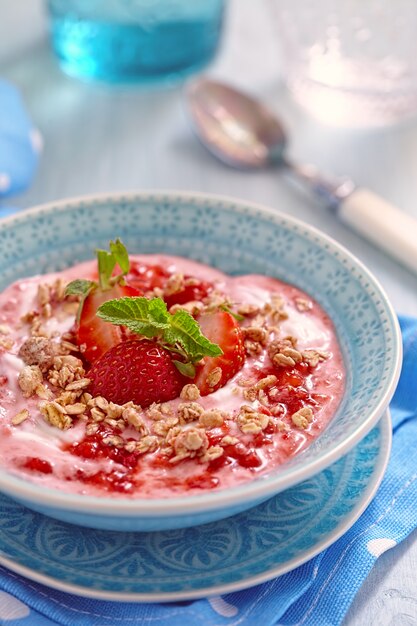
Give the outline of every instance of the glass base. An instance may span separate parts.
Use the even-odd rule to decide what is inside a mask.
[[[208,23],[204,21],[194,21],[172,22],[156,25],[151,29],[146,29],[137,24],[115,24],[76,20],[69,18],[57,18],[52,21],[52,43],[62,68],[69,75],[88,80],[96,80],[117,83],[135,82],[140,83],[171,82],[198,71],[208,64],[213,58],[217,49],[221,26],[221,19]]]
[[[364,128],[389,126],[411,118],[417,115],[417,92],[394,91],[378,92],[370,90],[365,91],[345,89],[326,85],[304,77],[289,75],[286,79],[287,86],[296,101],[313,116],[321,122],[334,126]]]

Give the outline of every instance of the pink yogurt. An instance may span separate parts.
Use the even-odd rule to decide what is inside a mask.
[[[325,353],[329,356],[308,372],[303,381],[303,394],[313,402],[314,420],[305,428],[295,427],[289,413],[274,421],[274,427],[260,436],[242,433],[234,419],[227,420],[227,434],[237,438],[246,449],[256,454],[257,467],[246,466],[232,457],[226,462],[201,463],[195,458],[175,464],[164,462],[158,450],[142,456],[134,473],[129,474],[130,488],[126,490],[113,490],[88,479],[101,472],[107,475],[124,472],[126,467],[111,458],[92,459],[72,454],[68,448],[82,441],[85,435],[85,421],[80,420],[67,430],[61,430],[48,424],[39,412],[39,397],[24,398],[16,381],[24,363],[18,356],[19,347],[28,337],[28,325],[21,322],[21,316],[37,307],[37,292],[39,283],[52,283],[59,277],[68,282],[76,278],[93,278],[96,270],[96,262],[83,263],[59,273],[33,277],[18,281],[7,288],[0,296],[0,336],[13,340],[11,349],[0,349],[0,468],[41,485],[73,493],[119,497],[135,497],[158,498],[235,486],[276,468],[308,446],[325,428],[334,415],[344,393],[345,373],[342,356],[333,325],[326,313],[307,295],[294,287],[272,278],[256,275],[230,277],[217,270],[186,259],[157,255],[131,256],[134,263],[161,266],[173,273],[183,273],[212,283],[236,305],[251,304],[261,307],[270,300],[272,294],[279,294],[284,300],[288,318],[280,322],[280,336],[296,336],[298,351],[313,350]],[[259,400],[249,401],[242,397],[243,389],[239,381],[253,378],[253,371],[271,373],[271,363],[265,349],[259,356],[247,356],[243,369],[221,389],[198,400],[205,409],[219,408],[233,418],[243,404],[262,410]],[[75,318],[59,309],[45,324],[47,332],[61,334],[73,328]],[[53,471],[45,473],[23,467],[28,457],[47,461]],[[25,407],[31,416],[19,425],[13,425],[12,418]],[[214,429],[209,433],[215,444],[226,431]],[[125,434],[135,439],[139,434],[130,427]],[[152,422],[143,411],[143,419],[152,429]],[[170,402],[174,412],[181,399]],[[309,304],[300,307],[300,300]]]

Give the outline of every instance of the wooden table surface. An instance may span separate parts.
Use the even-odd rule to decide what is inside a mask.
[[[11,80],[20,88],[29,110],[44,139],[44,151],[37,177],[31,189],[14,200],[14,205],[23,208],[55,199],[91,193],[148,189],[188,189],[240,197],[283,210],[321,229],[340,242],[365,263],[379,279],[399,314],[417,315],[417,278],[341,224],[309,198],[292,187],[280,171],[240,172],[229,169],[214,160],[193,137],[184,109],[181,86],[149,90],[86,84],[64,76],[60,71],[49,49],[41,0],[0,0],[0,76]],[[209,73],[255,93],[282,117],[292,137],[289,152],[293,158],[313,163],[326,171],[351,176],[358,184],[369,187],[417,218],[417,119],[377,130],[350,130],[327,127],[315,121],[291,101],[280,80],[281,68],[277,29],[272,18],[268,0],[230,0],[222,48]],[[417,535],[415,531],[405,542],[381,556],[356,598],[344,622],[344,626],[410,626],[417,623]],[[22,18],[23,7],[27,17]]]

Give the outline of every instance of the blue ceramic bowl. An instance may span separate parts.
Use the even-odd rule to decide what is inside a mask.
[[[110,239],[120,236],[131,252],[143,253],[160,252],[188,257],[217,267],[230,274],[260,273],[277,277],[306,291],[324,307],[334,321],[344,356],[347,373],[346,391],[338,410],[327,429],[309,448],[283,466],[244,485],[199,495],[161,500],[101,498],[69,494],[35,485],[0,470],[0,490],[35,510],[65,521],[97,528],[121,530],[161,530],[197,525],[229,516],[258,504],[269,497],[314,475],[344,455],[363,438],[382,416],[392,396],[399,376],[401,360],[401,338],[397,319],[383,290],[362,264],[338,244],[311,227],[277,211],[233,199],[192,193],[163,192],[90,197],[51,203],[0,221],[0,290],[20,277],[62,269],[77,262],[92,258],[95,247],[106,247]]]

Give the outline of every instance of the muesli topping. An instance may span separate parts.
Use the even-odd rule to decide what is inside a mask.
[[[282,461],[317,435],[322,427],[321,417],[329,400],[331,386],[342,390],[341,377],[328,378],[337,345],[334,340],[315,343],[299,338],[291,319],[295,311],[299,317],[314,318],[315,304],[295,289],[279,285],[269,278],[271,289],[257,305],[241,299],[246,290],[228,290],[234,279],[213,281],[187,273],[186,264],[170,270],[137,262],[133,272],[123,245],[118,241],[110,243],[110,252],[99,251],[99,279],[82,278],[69,283],[65,275],[37,282],[33,299],[14,326],[0,308],[0,347],[7,346],[23,364],[16,376],[18,390],[27,405],[11,413],[10,421],[15,433],[35,428],[41,418],[44,428],[56,429],[61,455],[73,455],[80,467],[73,480],[107,492],[135,493],[146,487],[141,479],[142,470],[155,491],[170,484],[173,490],[212,488],[233,475],[242,477]],[[55,476],[54,462],[49,458],[40,458],[48,464],[48,476]],[[319,382],[322,370],[327,377],[324,386]],[[108,469],[91,469],[93,464]],[[0,367],[0,377],[8,382]]]

